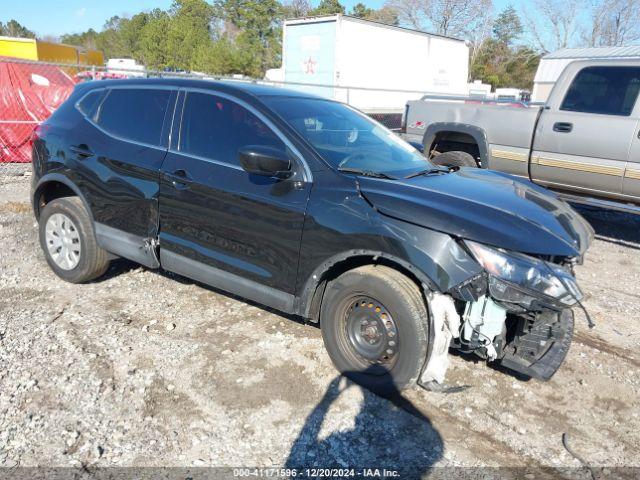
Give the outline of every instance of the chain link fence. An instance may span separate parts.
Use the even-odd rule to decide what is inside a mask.
[[[235,82],[248,82],[300,90],[344,102],[360,109],[379,122],[392,129],[399,129],[405,104],[409,100],[423,97],[427,92],[382,89],[357,87],[320,85],[311,83],[283,82],[249,78],[241,76],[224,76],[181,72],[145,70],[141,67],[116,69],[101,67],[28,61],[4,57],[0,57],[0,182],[30,175],[31,141],[34,129],[45,120],[68,98],[76,84],[86,81],[131,78],[186,78]]]

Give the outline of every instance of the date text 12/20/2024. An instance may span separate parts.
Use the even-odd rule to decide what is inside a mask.
[[[400,477],[400,471],[381,468],[366,468],[358,469],[346,468],[342,469],[330,468],[249,468],[242,469],[234,469],[233,474],[234,477],[275,477],[290,478],[294,477],[309,478],[318,478],[322,477],[329,478],[346,478],[351,477],[374,478],[391,478]]]

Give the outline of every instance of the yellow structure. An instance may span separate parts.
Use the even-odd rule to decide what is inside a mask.
[[[104,57],[102,52],[93,50],[85,50],[78,47],[32,39],[5,37],[0,36],[0,57],[11,57],[29,60],[50,62],[101,66],[104,65]]]

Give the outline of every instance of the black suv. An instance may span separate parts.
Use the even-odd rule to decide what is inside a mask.
[[[562,200],[525,180],[484,170],[439,168],[387,129],[347,105],[295,91],[251,84],[180,79],[96,81],[77,86],[70,98],[33,134],[33,207],[40,226],[40,242],[50,267],[64,280],[75,283],[91,281],[106,273],[110,260],[121,256],[150,268],[163,268],[279,310],[319,322],[327,350],[338,369],[372,389],[393,383],[399,389],[416,382],[435,387],[444,380],[449,347],[478,355],[535,378],[549,378],[563,362],[573,334],[572,308],[582,297],[571,270],[590,244],[593,234],[589,225]]]

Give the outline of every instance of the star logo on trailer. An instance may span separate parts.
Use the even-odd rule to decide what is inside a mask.
[[[305,71],[305,74],[314,75],[317,64],[318,63],[311,58],[313,57],[309,57],[308,61],[303,62],[303,66]]]

